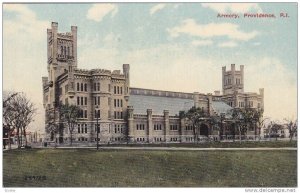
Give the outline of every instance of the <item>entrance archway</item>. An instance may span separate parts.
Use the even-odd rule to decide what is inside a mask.
[[[205,124],[201,124],[200,129],[200,135],[208,136],[209,134],[209,129],[207,125]]]

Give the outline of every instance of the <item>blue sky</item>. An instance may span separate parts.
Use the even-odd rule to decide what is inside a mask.
[[[217,90],[221,90],[221,67],[226,65],[228,69],[231,63],[245,66],[245,91],[258,92],[258,88],[265,88],[265,115],[275,119],[296,118],[297,106],[297,3],[247,3],[239,4],[167,3],[163,4],[151,3],[120,3],[116,4],[7,4],[3,5],[3,90],[25,91],[29,97],[37,103],[39,110],[35,127],[43,127],[42,91],[41,76],[47,76],[46,61],[46,29],[51,27],[51,21],[59,22],[59,32],[65,32],[70,31],[70,25],[78,25],[78,67],[89,69],[96,68],[113,69],[121,69],[123,63],[129,63],[131,67],[131,86],[178,91],[208,93]],[[267,13],[274,14],[277,18],[243,18],[243,13]],[[233,13],[239,14],[239,19],[217,17],[218,13],[228,14]],[[281,12],[289,13],[289,18],[279,18]]]

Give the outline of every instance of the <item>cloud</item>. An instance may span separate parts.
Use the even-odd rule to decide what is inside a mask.
[[[218,44],[218,47],[229,47],[230,48],[238,46],[237,45],[237,43],[233,41],[227,41],[229,42],[225,42]]]
[[[167,30],[171,36],[172,37],[177,37],[181,34],[205,38],[220,37],[224,36],[230,38],[228,39],[236,40],[247,41],[254,38],[255,37],[260,33],[256,32],[258,31],[244,32],[239,29],[239,25],[231,23],[216,23],[202,24],[198,24],[192,19],[186,19],[180,25]]]
[[[265,109],[265,115],[273,118],[274,119],[293,118],[297,118],[297,75],[291,71],[287,69],[287,64],[282,63],[278,58],[274,57],[263,57],[261,58],[248,58],[245,62],[245,91],[255,91],[259,87],[264,88],[264,92],[265,98],[264,97]]]
[[[253,11],[262,12],[262,10],[258,4],[256,3],[202,3],[201,5],[205,8],[209,8],[219,13],[224,13],[228,12],[237,13],[244,13],[253,10]]]
[[[213,41],[209,40],[194,40],[193,42],[192,40],[192,45],[197,46],[206,46],[214,44],[213,43]]]
[[[28,127],[35,130],[40,128],[43,132],[44,124],[44,111],[42,103],[42,97],[41,76],[47,74],[47,52],[46,29],[50,27],[50,22],[39,19],[33,11],[23,4],[3,4],[3,15],[10,14],[15,17],[4,17],[3,22],[3,90],[22,92],[26,93],[29,99],[34,102],[38,112],[35,118],[35,121]]]
[[[95,49],[91,47],[86,47],[79,57],[79,68],[101,68],[113,70],[122,69],[122,63],[130,63],[131,87],[135,87],[174,91],[185,92],[190,92],[211,93],[215,90],[222,90],[222,79],[221,67],[225,65],[229,66],[232,63],[236,63],[237,69],[239,65],[245,65],[245,91],[258,93],[259,88],[265,88],[265,111],[264,115],[273,119],[282,119],[286,117],[296,117],[297,113],[297,80],[296,75],[289,71],[286,66],[279,59],[272,57],[251,57],[245,58],[244,55],[219,56],[203,56],[198,53],[193,45],[187,46],[162,44],[153,47],[135,50],[120,51],[116,48],[112,48],[106,47]],[[210,44],[210,40],[199,40],[193,43],[201,45]],[[108,39],[113,40],[115,36],[109,33]],[[101,61],[100,63],[94,61]]]
[[[152,15],[156,13],[158,11],[162,9],[167,5],[162,3],[161,3],[159,4],[158,4],[154,6],[150,9],[150,14]]]
[[[17,17],[3,20],[3,32],[5,37],[12,39],[25,36],[35,40],[33,41],[39,41],[43,39],[46,35],[45,30],[50,22],[39,20],[38,20],[35,13],[29,9],[26,5],[20,4],[4,4],[3,7],[4,12],[11,13],[12,13]]]
[[[118,12],[118,8],[117,5],[113,4],[102,3],[100,4],[95,4],[88,10],[87,15],[87,19],[93,20],[97,22],[101,22],[103,18],[107,15],[111,13],[111,17],[114,17],[117,12]]]

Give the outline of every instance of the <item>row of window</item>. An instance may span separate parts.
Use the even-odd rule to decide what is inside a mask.
[[[136,126],[136,130],[144,130],[145,129],[145,125],[143,124],[137,124]]]
[[[70,56],[71,54],[69,45],[68,47],[64,46],[61,46],[61,50],[60,54],[63,56]]]
[[[81,83],[77,83],[77,91],[83,91],[87,92],[87,84],[86,83],[82,84],[84,83],[79,84]]]
[[[232,81],[231,80],[233,79],[228,78],[230,79],[225,79],[225,85],[231,85]],[[236,85],[240,85],[241,83],[241,79],[236,79]]]
[[[162,130],[162,125],[160,124],[154,124],[154,130]]]
[[[174,138],[170,138],[170,141],[175,141],[175,142],[179,139],[176,137]]]
[[[114,86],[114,94],[122,94],[123,92],[123,87],[118,86]]]
[[[100,105],[100,96],[96,96],[98,97],[94,97],[94,105]]]
[[[158,137],[154,137],[154,141],[156,142],[160,142],[164,140],[163,139]]]
[[[87,92],[87,83],[77,83],[77,91],[83,91]],[[114,86],[114,94],[123,94],[123,89],[122,89],[123,87],[118,86]],[[96,81],[93,85],[93,91],[100,91],[101,87],[101,85],[98,81],[96,84]],[[111,87],[109,83],[108,86],[108,92],[111,92]]]
[[[136,139],[139,143],[139,141],[143,141],[144,143],[145,139],[146,138],[138,138]]]
[[[114,107],[123,107],[123,100],[121,99],[114,99]]]
[[[87,124],[79,124],[77,125],[78,133],[87,133]]]
[[[176,125],[170,125],[170,130],[178,130],[178,127],[180,126]]]
[[[96,111],[95,109],[94,116],[96,118],[100,118],[100,110],[98,108]]]
[[[77,139],[79,140],[77,141],[87,141],[89,139],[82,137]]]
[[[123,125],[115,124],[115,128],[114,129],[115,133],[123,133]]]
[[[187,125],[185,128],[185,130],[193,130],[193,126],[191,125]]]
[[[114,119],[123,119],[123,112],[115,111],[114,112]]]
[[[87,118],[87,110],[81,110],[80,109],[78,118]]]
[[[87,105],[87,97],[77,97],[77,105]]]

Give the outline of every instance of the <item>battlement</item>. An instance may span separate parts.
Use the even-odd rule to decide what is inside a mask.
[[[89,71],[91,72],[90,73],[92,76],[97,75],[102,75],[111,76],[111,71],[106,69],[93,69]]]
[[[72,33],[68,32],[64,33],[57,33],[58,38],[70,39],[74,38],[73,37]]]

